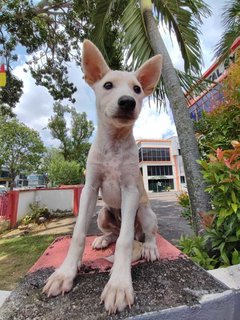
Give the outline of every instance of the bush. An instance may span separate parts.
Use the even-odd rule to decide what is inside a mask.
[[[185,209],[181,212],[181,216],[186,219],[191,226],[193,225],[192,212],[190,206],[190,201],[189,196],[187,192],[181,192],[178,196],[177,194],[178,203]]]
[[[209,160],[203,160],[199,161],[203,169],[203,176],[208,186],[206,190],[210,195],[213,209],[210,212],[202,214],[202,223],[204,228],[204,232],[201,238],[197,237],[193,238],[181,238],[180,243],[180,248],[196,262],[208,269],[214,267],[227,266],[240,263],[240,231],[239,227],[240,223],[240,143],[236,141],[232,141],[233,149],[225,150],[217,149],[215,155],[209,154]]]
[[[212,258],[210,255],[206,247],[206,239],[202,236],[196,236],[192,238],[185,236],[181,236],[178,247],[182,252],[188,256],[196,263],[205,269],[210,270],[214,269],[216,267],[217,261],[214,256]]]
[[[185,208],[189,208],[190,207],[190,203],[189,196],[187,192],[182,192],[178,195],[177,196],[178,202],[181,206]]]
[[[27,225],[31,223],[38,223],[38,224],[42,223],[42,219],[40,218],[44,218],[44,221],[49,219],[50,217],[50,213],[47,207],[41,207],[37,204],[33,203],[35,204],[30,204],[29,206],[31,210],[29,214],[25,216],[22,220],[22,224],[25,225]]]

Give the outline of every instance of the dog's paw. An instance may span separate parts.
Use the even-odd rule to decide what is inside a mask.
[[[92,248],[95,249],[101,249],[105,248],[109,245],[110,241],[110,238],[109,240],[108,236],[107,236],[104,235],[100,236],[94,239],[93,243],[92,244]]]
[[[48,297],[60,295],[60,294],[64,295],[64,293],[68,292],[72,289],[73,285],[73,281],[75,277],[76,273],[77,272],[72,271],[72,272],[68,270],[68,271],[61,270],[61,268],[59,268],[48,278],[45,285],[43,289],[43,293],[45,293]]]
[[[126,308],[128,305],[130,309],[134,301],[134,295],[133,288],[131,283],[127,283],[121,282],[119,281],[115,282],[110,279],[106,285],[102,293],[101,298],[101,303],[103,303],[104,301],[105,308],[109,315],[113,313],[120,312]]]
[[[160,258],[158,248],[156,244],[157,243],[148,242],[144,242],[142,248],[142,257],[146,259],[148,261],[152,261],[159,260]]]

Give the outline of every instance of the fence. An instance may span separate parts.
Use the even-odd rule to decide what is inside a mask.
[[[0,219],[6,219],[10,218],[8,216],[9,211],[8,213],[8,208],[9,196],[7,192],[3,192],[5,193],[0,193]]]
[[[11,227],[14,227],[25,215],[29,213],[29,205],[32,203],[36,203],[40,206],[46,206],[49,210],[56,211],[72,211],[77,216],[79,209],[80,197],[83,186],[81,185],[79,186],[73,186],[61,188],[39,189],[16,190],[8,192],[8,193],[0,198],[0,218],[5,219],[9,219]]]

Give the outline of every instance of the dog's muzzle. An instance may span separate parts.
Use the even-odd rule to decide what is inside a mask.
[[[123,96],[118,99],[118,105],[119,107],[117,112],[114,117],[122,121],[135,120],[134,109],[135,111],[136,102],[134,98],[130,96]]]
[[[118,101],[119,109],[121,113],[131,113],[135,109],[136,103],[135,99],[133,97],[129,96],[121,96]]]

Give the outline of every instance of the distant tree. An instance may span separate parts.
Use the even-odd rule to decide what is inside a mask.
[[[13,183],[16,176],[21,173],[30,173],[38,169],[40,161],[42,157],[45,150],[44,144],[42,142],[38,132],[28,127],[16,119],[12,119],[4,122],[0,116],[0,151],[0,164],[4,164],[8,169]]]
[[[231,46],[236,39],[236,38],[240,36],[240,1],[238,0],[233,0],[227,2],[222,11],[222,24],[224,28],[224,30],[222,36],[220,40],[217,44],[215,48],[215,57],[217,57],[223,59],[227,57],[229,55]]]
[[[71,185],[80,184],[83,178],[83,171],[81,167],[80,168],[80,164],[75,161],[66,161],[63,156],[63,155],[59,153],[55,153],[52,158],[48,168],[48,178],[52,185],[54,186],[58,186],[63,184],[66,185]]]
[[[90,148],[89,138],[90,138],[94,130],[94,126],[92,121],[88,120],[85,112],[79,114],[74,107],[64,106],[60,102],[56,102],[53,107],[54,115],[49,119],[48,126],[53,137],[61,142],[60,147],[65,160],[72,161],[72,160],[76,161],[80,164],[82,168],[85,168],[86,164],[87,155]],[[69,129],[67,126],[67,122],[65,118],[66,113],[70,114],[71,118],[71,126]]]

